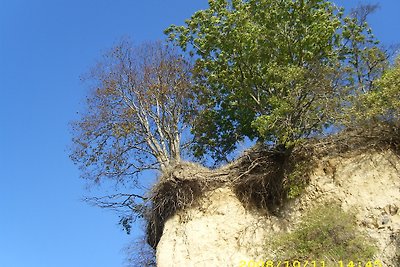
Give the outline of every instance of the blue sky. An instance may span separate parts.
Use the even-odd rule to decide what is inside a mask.
[[[118,218],[114,213],[89,206],[80,200],[89,193],[76,168],[68,158],[68,147],[71,137],[68,123],[76,117],[76,112],[82,110],[86,90],[79,77],[86,72],[99,56],[123,36],[129,36],[136,42],[163,38],[163,30],[171,24],[180,24],[196,10],[207,7],[207,0],[171,0],[167,1],[157,0],[138,1],[131,0],[0,0],[0,211],[0,267],[101,267],[122,266],[125,255],[123,249],[132,238],[123,233],[117,225]],[[371,23],[378,38],[387,44],[400,42],[400,1],[378,1],[382,7],[371,18]],[[362,1],[335,1],[340,5],[353,6]]]

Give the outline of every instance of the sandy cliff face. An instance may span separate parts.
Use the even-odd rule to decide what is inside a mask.
[[[263,249],[259,246],[265,239],[265,234],[272,226],[270,220],[264,216],[246,211],[235,195],[230,189],[226,188],[219,188],[206,194],[200,206],[177,214],[166,222],[162,237],[157,248],[157,258],[158,266],[162,267],[171,266],[215,266],[239,266],[239,261],[247,259],[251,259],[263,254]]]
[[[380,260],[387,266],[400,266],[392,260],[400,256],[400,169],[400,160],[398,156],[390,152],[355,155],[349,154],[341,157],[333,158],[322,161],[319,167],[315,171],[311,178],[311,182],[304,195],[291,205],[292,209],[288,209],[292,217],[300,217],[303,210],[319,203],[323,203],[327,200],[336,200],[340,202],[342,208],[346,211],[352,209],[356,211],[357,216],[357,220],[360,230],[377,241],[378,251],[376,258]]]
[[[379,252],[375,257],[382,261],[385,266],[398,266],[394,259],[400,257],[400,182],[400,158],[392,152],[376,152],[364,154],[347,154],[340,157],[321,159],[311,175],[310,183],[301,197],[286,204],[282,211],[282,216],[278,217],[268,214],[263,214],[245,209],[228,185],[213,190],[205,194],[197,205],[177,213],[166,221],[161,239],[157,247],[157,265],[161,267],[184,266],[242,266],[243,261],[258,260],[264,260],[272,257],[273,251],[268,251],[268,240],[278,233],[292,230],[300,220],[303,213],[316,205],[332,200],[338,201],[344,211],[351,209],[356,212],[358,226],[362,232],[376,240]]]

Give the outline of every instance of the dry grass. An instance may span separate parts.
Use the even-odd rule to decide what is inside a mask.
[[[367,151],[377,151],[390,150],[400,156],[400,125],[381,123],[377,123],[377,124],[365,126],[355,127],[351,129],[347,129],[335,135],[320,139],[311,140],[302,146],[300,149],[312,150],[317,157],[341,155],[348,152],[363,153]]]

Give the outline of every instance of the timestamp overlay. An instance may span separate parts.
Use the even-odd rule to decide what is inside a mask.
[[[340,260],[335,263],[328,263],[323,260],[306,260],[302,261],[298,260],[287,260],[281,261],[275,260],[277,261],[270,260],[264,261],[266,260],[252,260],[246,261],[244,260],[239,262],[239,267],[384,267],[380,260],[361,261],[353,260]]]

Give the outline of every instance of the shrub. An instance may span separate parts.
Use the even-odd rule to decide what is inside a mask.
[[[340,261],[358,261],[365,262],[371,260],[376,250],[373,240],[362,235],[357,229],[354,214],[350,212],[344,212],[339,205],[333,203],[329,203],[315,208],[306,214],[302,221],[294,231],[289,233],[283,233],[273,240],[272,244],[275,251],[280,260],[301,260],[318,261],[323,260],[327,264]]]

